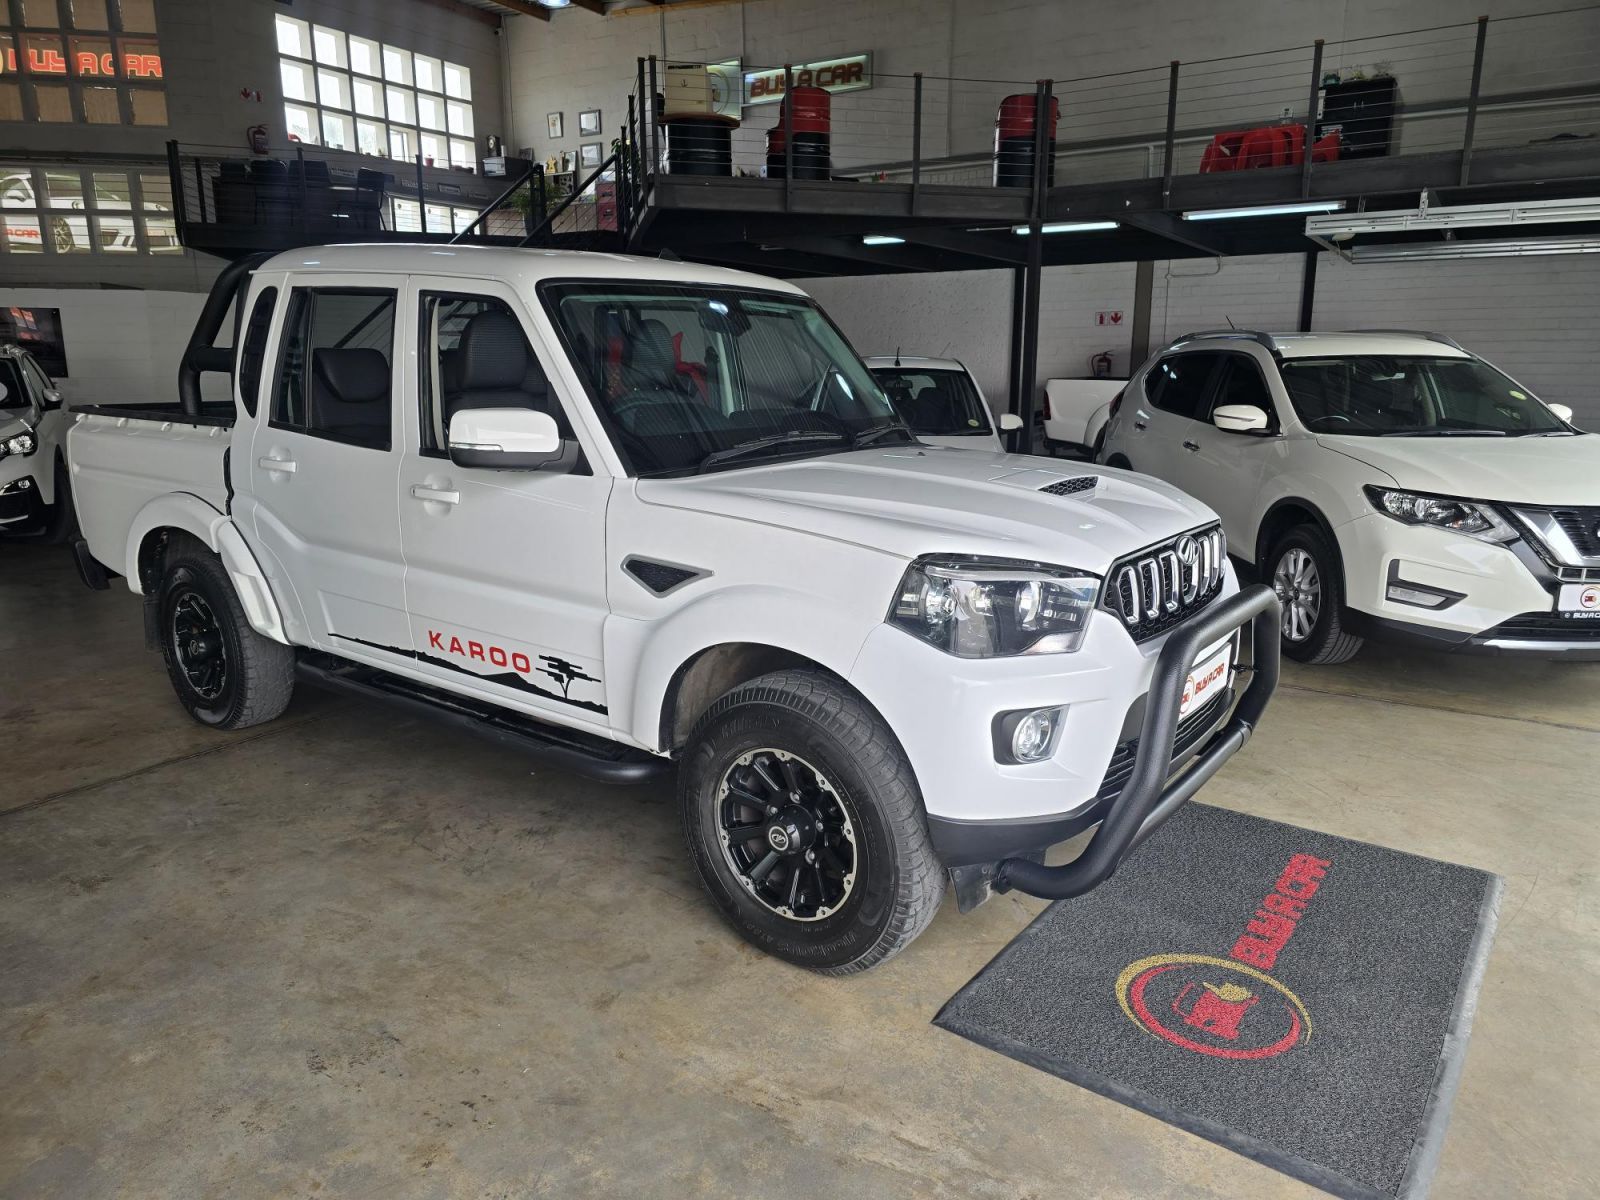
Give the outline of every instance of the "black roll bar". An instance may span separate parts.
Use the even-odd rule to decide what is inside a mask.
[[[218,275],[197,320],[180,363],[178,389],[181,408],[189,416],[200,416],[201,410],[200,375],[205,372],[233,374],[234,347],[218,347],[215,342],[229,311],[252,271],[272,255],[261,253],[247,256],[229,263]]]
[[[1272,588],[1258,584],[1240,591],[1193,622],[1180,627],[1169,638],[1156,660],[1134,766],[1127,784],[1083,852],[1069,863],[1051,867],[1022,858],[1007,858],[998,864],[993,887],[998,893],[1014,889],[1043,899],[1066,899],[1086,893],[1110,877],[1122,861],[1191,798],[1250,737],[1278,683],[1280,663],[1280,603]],[[1253,639],[1252,677],[1225,727],[1213,736],[1185,773],[1168,783],[1186,677],[1199,653],[1248,621]]]

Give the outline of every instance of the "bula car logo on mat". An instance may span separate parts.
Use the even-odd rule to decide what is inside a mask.
[[[1201,954],[1160,954],[1140,959],[1123,969],[1116,982],[1116,997],[1125,1015],[1148,1033],[1187,1050],[1213,1057],[1235,1060],[1253,1060],[1274,1057],[1311,1040],[1311,1016],[1295,992],[1265,972],[1274,965],[1332,863],[1304,853],[1293,855],[1226,958]]]

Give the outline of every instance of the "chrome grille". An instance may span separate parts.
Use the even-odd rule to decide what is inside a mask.
[[[1098,483],[1098,477],[1090,475],[1077,477],[1061,480],[1038,489],[1042,492],[1055,495],[1067,495],[1092,490]]]
[[[1532,536],[1531,540],[1541,555],[1554,566],[1579,567],[1600,567],[1600,507],[1558,508],[1512,505],[1509,510]]]
[[[1226,542],[1220,526],[1212,525],[1144,549],[1115,563],[1109,571],[1101,605],[1120,619],[1136,642],[1160,635],[1205,607],[1220,591],[1225,574]]]

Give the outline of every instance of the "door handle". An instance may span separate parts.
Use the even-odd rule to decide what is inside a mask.
[[[258,459],[258,467],[271,472],[287,474],[294,474],[298,468],[294,460],[286,459],[278,459],[270,457],[263,457]]]
[[[1191,440],[1185,440],[1182,444],[1184,449],[1194,452],[1198,452],[1201,448],[1199,444]]]
[[[1142,431],[1147,429],[1147,422],[1143,420],[1136,420],[1133,423],[1134,429]]]
[[[460,500],[460,491],[438,489],[419,484],[413,484],[410,488],[410,493],[413,498],[421,501],[442,503],[452,505],[458,504]]]

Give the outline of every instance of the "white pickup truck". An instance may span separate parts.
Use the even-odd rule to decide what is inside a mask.
[[[145,598],[146,632],[195,720],[233,730],[283,712],[297,676],[436,715],[603,780],[645,779],[676,763],[683,826],[698,873],[721,912],[751,942],[798,965],[838,974],[868,968],[907,944],[930,922],[951,877],[963,910],[999,888],[1063,897],[1092,888],[1246,741],[1277,681],[1277,600],[1265,586],[1239,591],[1214,513],[1170,486],[1120,471],[918,443],[840,334],[804,294],[786,284],[735,272],[614,256],[435,246],[320,247],[229,266],[208,299],[181,367],[177,405],[82,409],[67,442],[84,537],[75,549],[85,581],[104,588],[114,573]],[[1093,840],[1071,864],[1042,866],[1044,849],[1098,823]],[[202,404],[199,374],[232,374],[232,403]],[[214,345],[235,305],[236,350]]]

